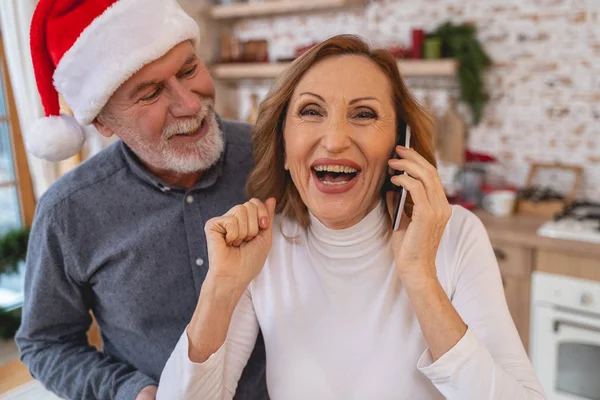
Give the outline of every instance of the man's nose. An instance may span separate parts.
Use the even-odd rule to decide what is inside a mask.
[[[174,117],[183,117],[196,115],[202,110],[202,103],[200,95],[184,85],[177,80],[172,83],[171,98],[172,96],[172,103],[170,107],[171,113]]]

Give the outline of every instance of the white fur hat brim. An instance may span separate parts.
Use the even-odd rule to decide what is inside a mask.
[[[175,0],[120,0],[109,8],[85,29],[74,44],[64,55],[57,66],[54,75],[54,85],[70,107],[76,120],[83,125],[88,125],[93,121],[117,89],[125,82],[146,65],[162,57],[178,44],[190,40],[196,44],[199,39],[199,27],[195,20],[188,15]]]

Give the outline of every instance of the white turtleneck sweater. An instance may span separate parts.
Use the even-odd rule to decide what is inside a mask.
[[[400,281],[394,277],[394,257],[384,235],[387,216],[383,207],[378,207],[354,227],[343,230],[330,230],[311,215],[311,227],[306,232],[290,221],[282,221],[283,234],[299,236],[295,243],[288,241],[279,229],[274,230],[273,244],[263,270],[251,284],[236,307],[225,344],[204,363],[192,363],[188,357],[188,338],[184,333],[167,363],[160,380],[158,399],[232,399],[240,376],[252,350],[260,327],[264,336],[267,358],[267,384],[271,400],[288,400],[443,399],[544,399],[543,392],[535,376],[507,308],[497,262],[483,225],[471,212],[456,206],[442,238],[436,260],[438,279],[458,312],[469,327],[464,337],[437,361],[433,362],[410,301]]]

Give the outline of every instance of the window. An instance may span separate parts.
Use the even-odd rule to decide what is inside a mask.
[[[19,204],[15,172],[10,133],[8,114],[6,110],[5,92],[3,89],[0,93],[0,210],[2,210],[0,214],[0,235],[12,228],[20,227],[22,225],[21,216],[21,208]],[[4,88],[4,82],[0,79],[0,83]]]
[[[21,133],[8,73],[3,44],[0,35],[0,236],[12,229],[30,226],[32,221],[35,207],[35,200]],[[19,307],[22,301],[24,266],[19,274],[11,275],[4,274],[0,276],[0,308],[12,308]]]

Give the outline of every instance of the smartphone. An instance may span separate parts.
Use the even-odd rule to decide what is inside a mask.
[[[407,194],[407,191],[403,187],[394,185],[395,190],[399,192],[398,196],[399,200],[395,206],[393,224],[393,230],[396,231],[400,229],[400,224],[403,212]],[[407,124],[403,124],[404,128],[398,138],[398,145],[402,145],[407,148],[410,148],[411,132],[410,128]],[[396,171],[394,175],[400,175],[404,173],[403,171]],[[396,152],[394,148],[394,150],[395,159],[399,157]]]

